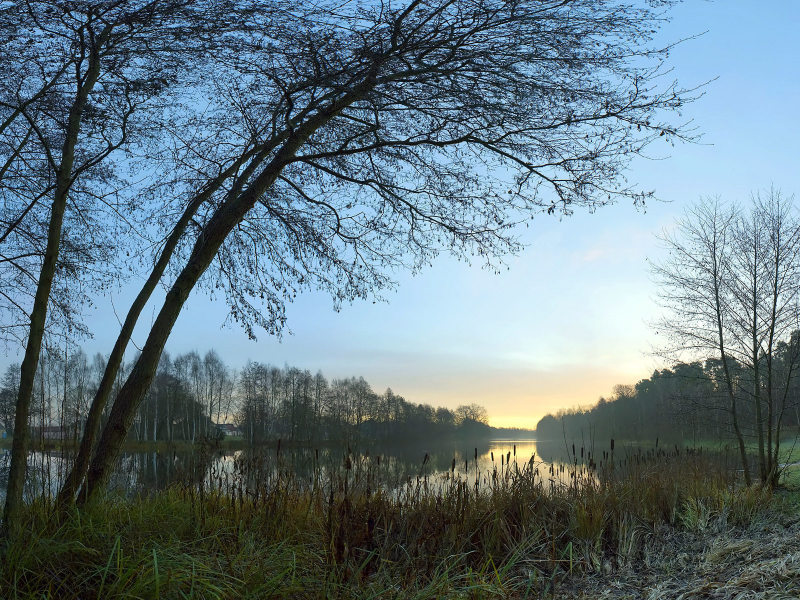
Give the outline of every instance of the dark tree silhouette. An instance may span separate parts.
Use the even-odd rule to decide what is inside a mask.
[[[4,522],[11,532],[17,528],[27,456],[27,425],[30,397],[51,306],[73,326],[81,324],[71,314],[83,280],[92,280],[92,275],[116,264],[114,251],[123,232],[112,227],[111,214],[130,219],[142,198],[126,204],[120,190],[131,187],[118,178],[114,163],[125,162],[134,144],[145,144],[154,134],[152,118],[165,110],[158,101],[170,88],[170,81],[188,77],[192,67],[199,67],[207,47],[205,32],[195,17],[212,18],[215,4],[181,0],[118,0],[100,3],[25,0],[5,3],[0,8],[0,31],[5,43],[0,58],[0,194],[4,196],[0,216],[0,271],[7,286],[0,292],[0,302],[18,319],[1,332],[25,340],[25,354],[21,367],[14,438]],[[215,24],[215,33],[223,26]]]
[[[421,268],[442,250],[496,267],[495,257],[519,248],[511,228],[539,211],[570,213],[576,207],[592,209],[624,196],[640,204],[649,196],[624,181],[627,162],[655,139],[685,139],[687,132],[659,117],[662,111],[677,112],[692,95],[671,84],[660,90],[654,87],[665,51],[648,48],[650,34],[664,19],[659,13],[610,1],[540,2],[412,1],[398,9],[379,4],[229,3],[225,25],[233,24],[223,37],[236,52],[221,53],[208,71],[203,118],[178,134],[189,140],[175,165],[196,192],[178,226],[165,219],[163,228],[174,233],[158,265],[173,258],[174,280],[141,354],[115,402],[89,468],[86,492],[90,494],[105,482],[138,408],[154,376],[163,347],[184,302],[198,282],[224,291],[236,318],[252,336],[257,325],[276,334],[284,325],[283,303],[298,291],[313,286],[330,291],[336,303],[376,293],[393,284],[389,274],[396,267]],[[180,196],[174,206],[187,206],[187,196]]]

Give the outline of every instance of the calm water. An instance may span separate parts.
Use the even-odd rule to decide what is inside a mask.
[[[497,440],[474,445],[459,442],[435,445],[416,444],[404,447],[375,446],[348,451],[346,447],[284,448],[278,453],[276,447],[230,452],[210,451],[201,456],[198,452],[175,451],[125,453],[118,464],[111,487],[132,495],[162,489],[175,484],[204,481],[217,486],[232,488],[255,485],[270,478],[290,474],[299,482],[313,483],[345,469],[355,478],[368,477],[389,490],[400,488],[410,482],[421,480],[432,483],[453,477],[483,486],[491,484],[493,474],[504,475],[511,471],[528,467],[539,470],[539,475],[544,479],[552,478],[564,480],[565,475],[559,475],[561,466],[567,464],[571,449],[560,443],[525,440]],[[48,453],[32,452],[29,457],[29,473],[26,491],[27,497],[56,493],[73,456],[53,451]],[[4,499],[11,451],[0,449],[0,499]]]

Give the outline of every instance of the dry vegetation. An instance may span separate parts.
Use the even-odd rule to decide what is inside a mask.
[[[405,598],[455,597],[460,598],[767,598],[796,597],[800,558],[800,527],[785,494],[774,496],[767,490],[740,487],[715,458],[701,453],[651,451],[605,460],[602,468],[576,457],[571,466],[551,472],[535,461],[504,463],[492,472],[457,471],[444,478],[416,477],[392,492],[382,485],[379,458],[346,454],[338,465],[315,465],[313,477],[300,481],[273,452],[237,463],[233,471],[215,473],[203,484],[185,485],[133,500],[105,498],[55,523],[49,503],[41,501],[28,508],[27,535],[4,548],[0,565],[0,589],[7,598],[258,598],[270,597]]]
[[[617,572],[569,579],[559,591],[559,597],[566,598],[646,599],[650,600],[695,598],[772,600],[800,598],[800,517],[778,511],[772,514],[763,513],[746,527],[729,527],[723,519],[713,519],[706,528],[689,531],[666,527],[643,547],[640,558],[632,565]]]

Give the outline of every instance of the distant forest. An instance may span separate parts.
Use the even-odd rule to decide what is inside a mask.
[[[633,385],[616,385],[610,398],[601,398],[592,406],[564,409],[544,417],[537,423],[536,436],[539,440],[573,440],[604,445],[612,438],[655,443],[656,438],[680,441],[701,441],[733,438],[732,415],[727,401],[722,364],[717,358],[677,364],[672,367],[654,371],[653,375]],[[783,344],[775,355],[774,372],[777,376],[770,382],[772,398],[762,398],[762,402],[782,402],[785,396],[787,409],[782,415],[782,431],[796,431],[800,422],[800,374],[792,361],[784,360],[790,346]],[[752,371],[729,357],[738,404],[738,421],[745,437],[755,440],[757,432],[753,398],[754,382]],[[761,395],[767,390],[766,382],[761,381]],[[794,332],[791,339],[796,341],[800,333]]]
[[[323,374],[288,366],[282,368],[250,361],[239,370],[229,368],[213,349],[202,356],[194,351],[173,357],[164,352],[155,379],[137,413],[128,438],[140,441],[194,441],[201,437],[219,436],[216,424],[233,423],[248,441],[258,443],[278,440],[301,443],[338,442],[348,443],[462,439],[478,441],[495,437],[522,438],[532,436],[531,430],[493,428],[488,425],[488,411],[479,404],[463,404],[454,409],[413,403],[389,389],[381,393],[375,392],[363,376],[328,380]],[[79,349],[69,353],[48,353],[39,364],[33,397],[30,424],[34,438],[56,430],[67,439],[80,439],[87,412],[103,372],[105,360],[99,353],[91,360]],[[12,432],[20,365],[11,365],[0,380],[0,428]],[[116,394],[134,361],[129,361],[118,375]]]

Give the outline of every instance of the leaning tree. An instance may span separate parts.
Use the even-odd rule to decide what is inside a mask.
[[[177,205],[192,207],[183,227],[165,221],[164,230],[180,238],[166,246],[170,286],[141,354],[116,399],[89,466],[82,499],[104,485],[156,369],[162,350],[184,303],[198,283],[226,295],[233,316],[253,336],[257,325],[274,334],[285,324],[284,303],[301,290],[315,287],[330,291],[336,303],[377,293],[393,284],[390,274],[397,267],[420,269],[442,250],[492,266],[496,257],[519,248],[513,227],[541,211],[568,213],[578,207],[592,209],[622,197],[640,204],[653,194],[629,186],[623,173],[630,160],[655,140],[688,139],[682,126],[665,121],[664,113],[677,113],[693,94],[672,84],[657,86],[667,48],[651,48],[651,36],[665,17],[654,8],[601,0],[547,1],[420,0],[403,3],[249,2],[231,6],[230,19],[241,27],[227,34],[237,53],[221,53],[206,80],[203,117],[194,124],[190,142],[176,156],[176,165],[197,192]]]

